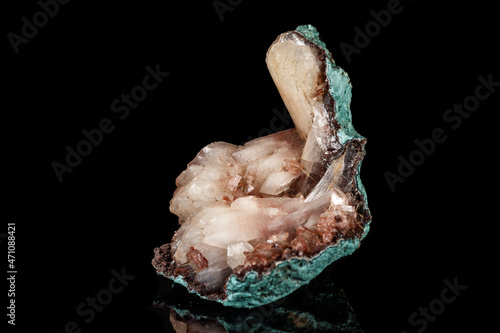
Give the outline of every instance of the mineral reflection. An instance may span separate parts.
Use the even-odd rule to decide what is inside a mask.
[[[331,282],[330,271],[328,270],[307,285],[299,289],[294,293],[278,301],[253,309],[237,309],[223,306],[202,300],[193,295],[189,295],[184,288],[172,282],[163,281],[165,291],[153,302],[153,311],[162,318],[167,332],[171,326],[177,333],[196,332],[204,333],[223,332],[340,332],[359,333],[363,332],[354,312],[347,299],[345,293]]]

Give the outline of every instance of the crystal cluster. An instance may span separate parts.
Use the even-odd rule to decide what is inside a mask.
[[[192,291],[206,298],[218,300],[227,305],[250,307],[271,301],[290,292],[320,272],[327,260],[319,259],[330,247],[338,247],[338,256],[349,254],[368,230],[367,226],[370,218],[363,189],[359,179],[359,167],[364,154],[365,139],[358,135],[352,127],[349,108],[350,96],[350,83],[346,74],[338,68],[311,26],[303,26],[294,31],[281,34],[268,51],[266,61],[272,77],[295,124],[294,128],[253,140],[242,146],[221,142],[212,143],[203,148],[176,181],[177,188],[170,203],[170,210],[179,217],[180,227],[170,243],[156,249],[153,264],[159,273],[185,285]],[[264,292],[259,284],[274,284],[280,279],[284,280],[277,292]],[[295,271],[290,262],[294,259],[306,260],[304,265],[310,265],[310,271],[300,269]],[[251,295],[256,286],[260,288],[259,295]],[[278,279],[274,270],[281,272]],[[263,298],[260,302],[251,297]]]

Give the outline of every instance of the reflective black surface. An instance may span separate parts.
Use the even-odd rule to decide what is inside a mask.
[[[167,280],[161,282],[163,288],[159,290],[160,295],[156,298],[153,304],[156,313],[163,318],[166,327],[173,326],[177,332],[193,331],[208,332],[363,332],[343,290],[335,286],[331,279],[331,268],[329,268],[309,284],[276,302],[253,309],[238,309],[226,307],[212,302],[204,302],[194,295],[188,295],[184,288]]]

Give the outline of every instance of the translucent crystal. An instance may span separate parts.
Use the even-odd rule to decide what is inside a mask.
[[[298,27],[304,34],[294,31],[281,34],[267,52],[266,60],[269,71],[296,127],[253,140],[242,146],[221,142],[212,143],[203,148],[176,180],[177,189],[170,203],[170,210],[179,217],[180,227],[170,243],[156,249],[153,264],[161,274],[176,279],[180,278],[192,290],[209,299],[225,299],[229,291],[226,283],[235,276],[243,282],[232,282],[236,289],[245,287],[245,278],[249,272],[257,273],[261,279],[271,274],[275,267],[294,258],[307,258],[307,264],[329,247],[338,245],[345,240],[353,240],[348,246],[353,249],[364,234],[364,227],[371,218],[365,204],[363,189],[359,190],[357,175],[364,152],[365,139],[358,135],[352,127],[349,108],[350,98],[350,85],[346,73],[335,67],[330,55],[317,40],[316,33],[313,27]],[[315,271],[303,278],[290,271],[287,275],[298,280],[280,285],[284,292],[289,292],[321,271]],[[241,291],[242,301],[232,301],[239,306],[252,306],[262,301],[252,299],[252,292]],[[255,287],[259,293],[267,294],[264,302],[279,298],[279,291],[275,294],[272,287],[266,288]],[[275,278],[269,278],[270,283],[276,283]],[[349,252],[340,250],[343,256]]]

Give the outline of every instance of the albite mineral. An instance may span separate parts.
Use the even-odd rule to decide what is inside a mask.
[[[203,148],[176,180],[177,189],[170,203],[170,210],[179,217],[180,227],[169,243],[155,249],[153,264],[158,273],[183,285],[201,297],[235,307],[253,307],[268,303],[287,295],[308,282],[336,259],[352,253],[358,246],[368,231],[371,218],[364,189],[359,176],[366,140],[355,131],[352,125],[350,108],[351,88],[349,77],[335,62],[313,26],[300,26],[296,30],[281,34],[268,50],[266,60],[269,71],[293,120],[295,128],[252,140],[241,146],[223,142],[212,143]]]

